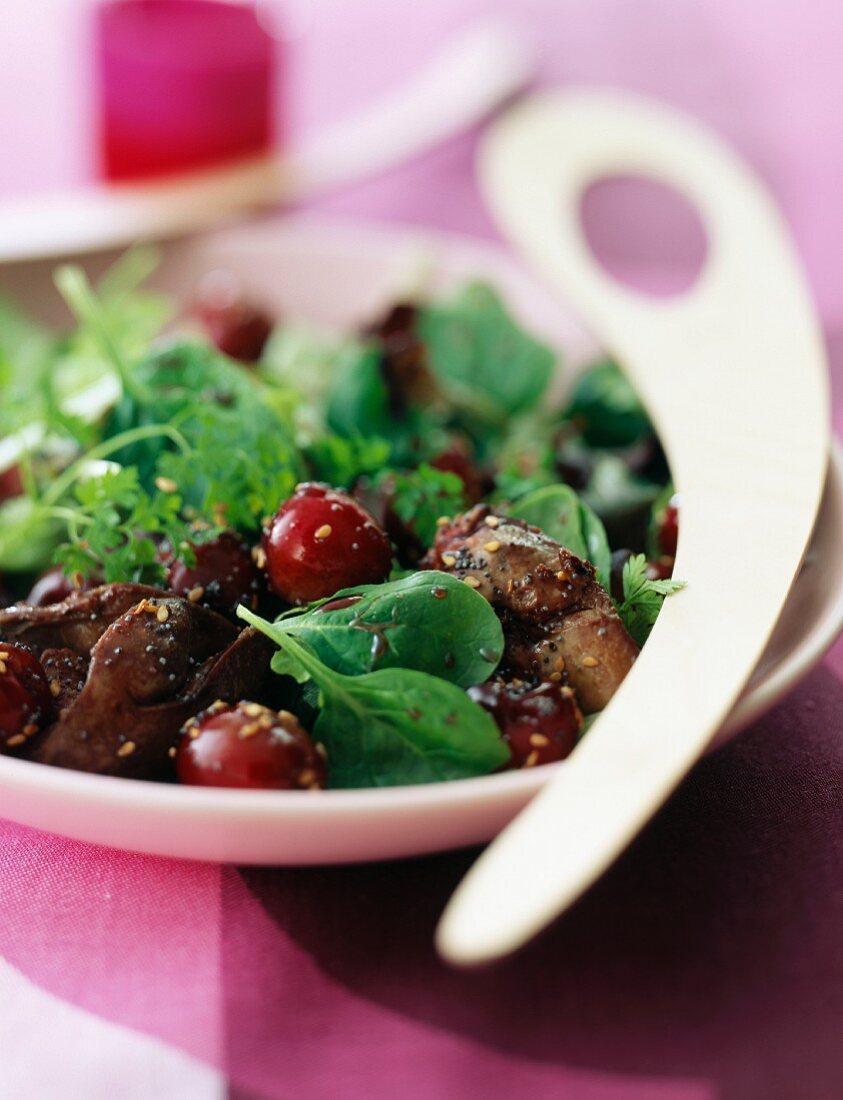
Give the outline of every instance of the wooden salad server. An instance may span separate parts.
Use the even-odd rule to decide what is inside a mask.
[[[598,878],[658,809],[701,754],[732,707],[764,649],[798,569],[816,516],[829,455],[830,421],[828,378],[818,322],[783,220],[763,185],[733,151],[700,125],[667,107],[618,93],[553,92],[529,98],[493,125],[481,148],[479,179],[502,235],[575,309],[625,369],[649,411],[665,448],[682,505],[675,573],[688,587],[668,599],[633,670],[572,756],[556,767],[546,786],[478,859],[448,905],[437,932],[438,949],[447,960],[463,966],[487,962],[517,949],[548,924]],[[694,286],[680,297],[652,300],[615,283],[594,260],[580,224],[580,202],[586,187],[603,177],[640,175],[671,186],[698,206],[708,237],[708,257]]]

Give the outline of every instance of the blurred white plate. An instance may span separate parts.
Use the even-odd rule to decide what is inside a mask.
[[[295,864],[361,861],[418,854],[486,841],[502,828],[560,765],[444,784],[376,790],[321,792],[260,792],[188,788],[88,775],[0,757],[0,807],[8,819],[86,841],[165,856],[254,864]],[[495,283],[525,325],[564,351],[564,369],[573,370],[599,349],[565,308],[500,249],[461,237],[299,218],[260,222],[168,246],[156,283],[185,301],[202,275],[221,267],[241,277],[249,293],[280,315],[346,329],[370,317],[403,289],[419,287],[437,292],[476,275]],[[843,459],[835,448],[824,500],[808,555],[769,646],[743,697],[713,744],[723,743],[777,702],[819,660],[843,626]],[[59,315],[47,267],[28,263],[0,271],[0,287],[43,316]]]

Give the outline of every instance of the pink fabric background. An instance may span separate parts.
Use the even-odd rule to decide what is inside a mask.
[[[0,955],[34,982],[76,1005],[164,1040],[223,1070],[236,1097],[511,1097],[519,1094],[592,1100],[833,1097],[843,1095],[843,977],[838,939],[842,920],[843,645],[790,698],[736,743],[702,763],[626,856],[578,906],[520,958],[480,975],[448,973],[431,955],[430,938],[437,913],[471,857],[466,853],[374,867],[291,871],[220,869],[110,853],[0,823]],[[282,6],[289,31],[288,112],[292,134],[334,119],[386,91],[455,27],[482,11],[507,8],[538,32],[542,81],[604,83],[658,94],[704,117],[739,145],[772,184],[792,225],[828,329],[835,365],[837,425],[843,424],[840,372],[843,359],[843,149],[838,132],[843,110],[843,18],[836,0],[727,3],[723,0],[425,0],[293,0]],[[85,61],[86,0],[32,0],[0,7],[0,193],[45,188],[82,180],[92,172],[91,97]],[[320,203],[323,209],[491,234],[471,177],[472,140],[466,137],[398,171]],[[601,233],[623,261],[630,241],[621,221],[607,219]],[[41,1036],[20,1036],[24,1057],[42,1058],[50,1021]]]

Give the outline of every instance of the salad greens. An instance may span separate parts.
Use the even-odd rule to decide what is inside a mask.
[[[596,364],[579,378],[574,385],[565,413],[566,418],[578,422],[581,433],[587,444],[594,447],[626,447],[653,431],[649,419],[634,390],[616,363],[610,359]]]
[[[550,349],[521,330],[505,309],[499,298],[489,286],[471,282],[449,301],[429,304],[420,311],[418,332],[428,351],[430,368],[451,406],[467,415],[469,425],[473,422],[486,431],[500,431],[513,417],[534,407],[549,384],[556,356]]]
[[[465,688],[486,680],[503,656],[504,640],[500,621],[489,603],[453,575],[430,570],[416,573],[396,581],[339,590],[334,596],[303,609],[294,609],[280,616],[274,624],[277,631],[296,637],[333,671],[354,676],[381,668],[404,668],[428,673]],[[276,659],[276,671],[287,671],[283,649]],[[295,677],[299,666],[295,658],[288,673]]]
[[[383,470],[373,481],[373,489],[386,488],[390,493],[392,510],[425,547],[432,544],[440,517],[453,515],[463,510],[466,506],[465,486],[461,478],[453,472],[436,469],[423,462],[413,471],[395,471]]]
[[[538,527],[577,556],[590,561],[595,567],[605,587],[611,572],[611,553],[605,530],[599,518],[577,495],[568,485],[557,484],[536,489],[517,498],[509,510],[512,515]]]
[[[647,574],[647,559],[642,553],[630,558],[623,566],[623,591],[624,597],[617,610],[628,632],[639,645],[643,645],[649,635],[663,604],[665,597],[685,588],[684,582],[672,579],[650,579]]]
[[[173,561],[193,569],[203,546],[233,531],[248,561],[260,561],[259,534],[301,482],[318,481],[353,495],[374,513],[385,546],[384,583],[345,587],[307,606],[251,610],[241,605],[236,613],[277,645],[271,667],[313,712],[312,735],[326,747],[333,787],[381,786],[436,781],[489,773],[511,760],[493,715],[465,693],[497,673],[515,682],[506,646],[507,615],[454,574],[426,569],[438,530],[484,497],[500,515],[522,519],[595,567],[598,583],[624,593],[614,606],[635,643],[644,644],[665,598],[683,586],[679,581],[656,579],[644,553],[633,554],[613,579],[612,545],[657,553],[652,526],[673,490],[647,414],[617,364],[603,359],[582,372],[561,409],[546,400],[556,355],[519,326],[492,287],[475,281],[444,299],[401,307],[399,342],[387,325],[340,338],[284,322],[276,327],[259,362],[247,369],[197,336],[161,332],[174,320],[171,302],[141,287],[156,261],[151,250],[135,249],[92,287],[81,268],[62,266],[55,280],[77,323],[70,333],[54,335],[0,300],[0,475],[13,464],[24,492],[0,500],[0,571],[21,594],[37,572],[57,564],[75,581],[165,583]],[[496,554],[502,547],[493,538],[484,551]]]
[[[402,785],[465,778],[490,772],[506,763],[509,753],[491,716],[475,704],[458,686],[424,672],[396,668],[346,676],[331,669],[279,623],[270,623],[241,606],[238,615],[279,644],[279,652],[273,659],[273,670],[289,675],[294,669],[299,677],[310,677],[319,687],[319,712],[312,733],[324,745],[331,763],[331,785],[343,788]]]

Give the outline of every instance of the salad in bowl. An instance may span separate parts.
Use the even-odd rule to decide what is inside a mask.
[[[55,279],[77,323],[62,335],[42,330],[8,305],[0,317],[0,754],[91,773],[190,785],[313,791],[431,783],[541,765],[566,758],[629,671],[666,597],[680,586],[672,577],[679,507],[653,427],[618,366],[605,358],[586,369],[561,401],[555,398],[559,354],[520,326],[491,285],[471,281],[445,297],[403,299],[344,337],[304,329],[290,318],[268,316],[219,271],[202,282],[186,310],[142,288],[148,256],[134,251],[93,288],[79,268],[63,267]]]

